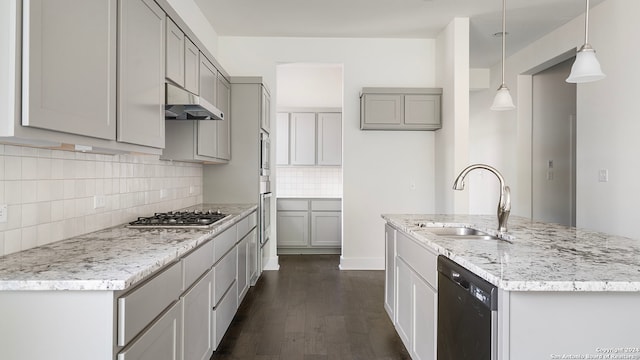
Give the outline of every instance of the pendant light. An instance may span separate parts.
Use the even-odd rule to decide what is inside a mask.
[[[589,0],[586,0],[585,23],[585,42],[576,54],[576,58],[571,70],[570,76],[565,81],[571,83],[582,83],[591,82],[603,79],[606,75],[602,71],[599,63],[595,55],[595,51],[588,42],[588,32],[589,10]]]
[[[509,90],[505,83],[505,61],[506,53],[505,55],[506,43],[506,0],[503,0],[502,28],[502,83],[498,89],[492,105],[490,109],[496,111],[502,111],[515,109]]]

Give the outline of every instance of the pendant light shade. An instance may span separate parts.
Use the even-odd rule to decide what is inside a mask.
[[[492,105],[489,109],[496,111],[503,111],[516,109],[514,104],[508,88],[505,83],[505,69],[506,47],[506,0],[503,0],[502,28],[502,83],[498,89]]]
[[[586,0],[585,23],[585,43],[576,54],[576,58],[571,70],[570,76],[565,81],[571,83],[585,83],[600,80],[607,76],[602,71],[600,65],[595,55],[595,51],[588,42],[588,31],[589,9],[589,0]]]
[[[490,109],[496,111],[502,111],[516,109],[514,104],[508,88],[503,83],[498,90],[492,105]]]

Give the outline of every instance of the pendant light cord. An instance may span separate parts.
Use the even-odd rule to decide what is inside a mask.
[[[587,44],[589,43],[588,38],[589,20],[589,0],[586,0],[585,22],[585,42],[583,43]]]
[[[506,0],[503,0],[503,6],[502,27],[502,86],[506,85],[505,84],[505,67],[506,49],[505,51],[506,45]]]

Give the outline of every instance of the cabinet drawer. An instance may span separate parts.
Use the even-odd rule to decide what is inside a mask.
[[[184,277],[183,290],[187,289],[207,270],[212,266],[214,262],[213,251],[214,245],[213,241],[209,241],[192,252],[182,259],[183,273]]]
[[[234,247],[237,241],[237,229],[236,224],[218,235],[213,239],[214,247],[214,263],[218,262],[228,251]]]
[[[257,222],[257,216],[255,212],[254,212],[249,215],[240,221],[237,225],[237,241],[242,240],[250,231],[252,229],[256,226]]]
[[[218,262],[214,267],[214,279],[213,294],[214,306],[217,305],[220,300],[236,278],[237,254],[237,247],[236,247]]]
[[[309,201],[306,199],[277,199],[277,210],[292,211],[309,211]]]
[[[117,360],[172,360],[179,359],[182,352],[181,345],[181,307],[180,302],[177,302],[146,331],[134,342],[117,355]]]
[[[238,306],[237,297],[234,295],[237,294],[237,282],[235,282],[229,291],[219,304],[213,309],[214,333],[214,351],[218,347],[225,333],[232,321]]]
[[[437,255],[434,253],[421,246],[401,232],[397,232],[396,246],[397,248],[397,255],[403,259],[414,271],[423,278],[435,289],[437,289]]]
[[[124,346],[152,321],[168,306],[180,296],[182,288],[182,267],[180,263],[176,263],[159,274],[118,299],[118,346]]]
[[[341,211],[341,200],[337,199],[324,199],[320,200],[311,200],[311,211]]]

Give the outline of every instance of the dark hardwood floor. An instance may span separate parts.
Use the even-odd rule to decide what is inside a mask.
[[[251,288],[240,307],[229,329],[211,360],[386,360],[410,358],[383,307],[384,291],[384,271],[342,271],[338,269],[339,259],[338,255],[288,255],[279,257],[280,271],[265,271],[255,287]]]

